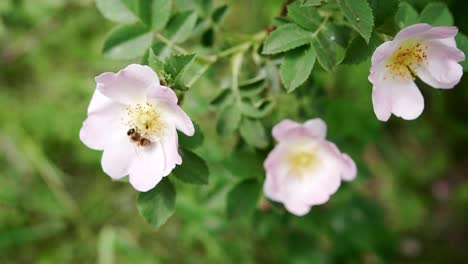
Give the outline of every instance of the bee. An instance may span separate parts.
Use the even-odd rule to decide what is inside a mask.
[[[133,128],[132,128],[127,131],[127,135],[129,136],[132,141],[138,143],[139,146],[146,147],[150,145],[151,143],[151,141],[150,140],[146,138],[141,136],[137,129]]]

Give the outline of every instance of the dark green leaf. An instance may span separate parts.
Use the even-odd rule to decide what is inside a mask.
[[[382,44],[382,40],[376,35],[372,33],[369,43],[366,43],[362,38],[358,37],[354,38],[347,50],[345,58],[343,61],[344,64],[358,64],[364,61],[370,57],[378,46]]]
[[[253,214],[256,208],[258,200],[260,195],[261,187],[260,183],[254,179],[248,179],[239,183],[228,193],[227,200],[227,216],[232,219],[233,218],[245,218]]]
[[[220,108],[228,104],[232,103],[234,98],[232,94],[232,90],[230,89],[224,89],[209,103],[213,106],[220,107]]]
[[[214,23],[219,24],[221,23],[228,9],[228,6],[225,4],[215,8],[215,9],[212,14],[212,19]]]
[[[149,47],[150,47],[152,39],[152,35],[149,31],[147,27],[141,24],[132,24],[120,26],[110,32],[105,41],[103,47],[103,53],[108,56],[115,59],[132,59],[136,57],[142,56]]]
[[[369,3],[373,11],[374,16],[375,20],[375,27],[380,26],[390,20],[391,21],[395,14],[398,8],[398,0],[369,0]]]
[[[98,9],[102,14],[106,18],[114,22],[127,23],[135,22],[138,19],[135,13],[130,10],[124,2],[123,0],[96,0],[96,4]]]
[[[156,187],[151,190],[147,192],[141,192],[138,194],[137,203],[138,210],[139,212],[147,222],[155,228],[158,228],[165,223],[174,212],[175,210],[175,204],[176,194],[175,189],[171,182],[169,181],[168,177],[164,177],[157,185]]]
[[[456,35],[456,42],[459,49],[465,53],[465,55],[468,54],[468,38],[465,34],[461,33],[458,33],[457,37]],[[466,59],[460,63],[465,71],[468,71],[468,61]]]
[[[264,44],[263,50],[263,54],[274,54],[287,51],[306,44],[310,42],[312,38],[311,33],[294,24],[288,24],[278,28],[269,35]]]
[[[264,90],[266,84],[265,81],[265,75],[261,75],[254,78],[240,83],[239,86],[239,92],[241,96],[246,97],[252,96],[256,95],[260,93]]]
[[[203,33],[201,38],[201,42],[203,46],[209,47],[213,46],[215,39],[215,33],[213,29],[214,28],[210,28]]]
[[[204,136],[202,131],[200,127],[197,123],[193,122],[195,129],[195,134],[192,136],[188,136],[182,133],[179,133],[179,145],[184,148],[190,149],[194,149],[202,145],[204,141]]]
[[[169,20],[172,8],[173,0],[152,0],[152,4],[151,9],[152,10],[151,23],[153,30],[158,31],[162,30],[165,27]]]
[[[187,55],[183,54],[184,55],[177,55],[167,58],[165,62],[164,68],[166,76],[166,84],[175,90],[179,90],[183,91],[188,89],[183,82],[183,75],[184,71],[188,65],[192,62],[195,57],[195,54],[191,54]]]
[[[329,0],[302,0],[301,3],[301,5],[306,6],[319,6],[327,2]]]
[[[316,30],[319,26],[321,22],[321,18],[316,8],[312,6],[301,6],[298,2],[294,2],[288,6],[288,17],[290,18],[297,24],[308,30],[312,31]]]
[[[401,2],[399,6],[398,10],[395,16],[395,22],[398,26],[401,29],[406,27],[417,23],[418,21],[419,15],[417,11],[409,4],[406,2]]]
[[[148,64],[157,74],[160,79],[165,82],[166,82],[166,76],[164,66],[165,68],[164,62],[163,62],[157,57],[153,51],[153,49],[150,49],[149,51]]]
[[[339,61],[339,47],[337,46],[336,37],[334,31],[330,29],[326,28],[318,33],[317,36],[312,43],[317,55],[317,59],[323,68],[328,71],[332,71]]]
[[[186,183],[200,185],[204,185],[208,184],[209,176],[209,170],[207,165],[205,161],[200,157],[196,154],[188,150],[184,149],[180,149],[179,152],[182,158],[183,163],[175,168],[172,172],[176,178]]]
[[[249,117],[256,118],[260,118],[264,117],[269,114],[272,110],[275,104],[271,101],[267,100],[258,106],[254,106],[250,100],[246,98],[245,98],[241,100],[240,105],[240,109],[242,113],[243,114]]]
[[[239,130],[240,134],[245,141],[250,145],[254,146],[258,148],[266,148],[268,145],[268,139],[263,125],[259,120],[255,120],[248,118],[243,118]]]
[[[366,41],[367,42],[369,41],[370,37],[373,27],[374,23],[374,19],[371,8],[366,0],[336,0],[344,14],[347,19]]]
[[[281,66],[281,78],[283,83],[285,87],[288,92],[292,92],[294,90],[306,81],[311,73],[316,59],[316,52],[312,46],[300,48],[287,52],[284,57]]]
[[[429,3],[422,11],[420,15],[420,22],[430,24],[435,27],[436,26],[452,26],[454,22],[453,16],[445,3]]]
[[[216,129],[219,135],[224,136],[228,136],[232,134],[239,126],[242,117],[241,113],[237,108],[232,106],[229,106],[224,108],[219,117],[216,127]]]
[[[197,19],[197,14],[192,11],[186,11],[184,12],[175,14],[171,19],[166,27],[167,31],[167,35],[170,40],[175,43],[181,43],[187,40],[191,35],[196,23]]]

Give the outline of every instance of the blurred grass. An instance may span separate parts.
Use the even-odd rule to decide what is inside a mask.
[[[113,25],[102,18],[90,0],[2,0],[0,4],[0,190],[0,263],[7,263],[234,263],[408,263],[462,263],[467,255],[468,186],[466,180],[468,169],[468,125],[467,118],[468,82],[465,76],[456,89],[448,91],[434,90],[420,83],[427,104],[423,117],[408,123],[394,117],[388,124],[379,123],[374,117],[367,78],[369,64],[341,66],[334,75],[317,70],[314,74],[315,79],[292,95],[278,94],[279,110],[267,122],[271,124],[286,117],[300,120],[317,116],[323,117],[329,125],[329,137],[357,160],[360,173],[354,183],[346,183],[327,205],[314,208],[307,217],[298,218],[273,210],[256,212],[254,217],[233,221],[225,216],[225,200],[227,191],[243,177],[263,177],[262,161],[266,154],[245,149],[235,150],[237,138],[221,139],[216,134],[212,120],[216,117],[207,102],[216,92],[217,84],[204,77],[186,96],[184,107],[204,129],[206,142],[199,151],[209,160],[212,173],[209,187],[193,187],[177,183],[177,214],[156,233],[139,217],[135,204],[135,191],[127,183],[113,182],[100,169],[100,153],[86,148],[79,140],[78,135],[94,85],[93,77],[104,71],[118,71],[127,63],[111,61],[100,55],[103,39]],[[266,28],[278,13],[282,1],[242,1],[228,1],[231,7],[226,23],[226,32],[252,33]],[[463,32],[468,33],[468,22],[463,14],[463,1],[450,1],[458,25]],[[427,1],[415,1],[417,8],[422,8]],[[245,167],[238,167],[239,158]]]

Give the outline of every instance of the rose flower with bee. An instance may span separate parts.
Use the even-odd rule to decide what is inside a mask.
[[[103,151],[101,163],[104,172],[114,179],[120,179],[128,175],[129,181],[136,190],[145,192],[153,188],[178,165],[182,164],[182,159],[178,151],[178,130],[189,136],[194,135],[194,127],[192,121],[178,105],[178,100],[173,90],[168,87],[162,86],[156,73],[148,66],[133,64],[116,73],[104,73],[96,77],[96,90],[91,100],[88,110],[88,117],[84,122],[80,132],[80,138],[84,144],[93,149]]]

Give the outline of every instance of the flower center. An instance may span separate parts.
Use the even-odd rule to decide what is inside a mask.
[[[164,129],[166,128],[166,124],[161,116],[160,112],[151,102],[146,102],[146,103],[127,106],[128,120],[127,124],[129,127],[129,129],[135,129],[141,136],[150,138],[152,140],[159,138],[164,134]]]
[[[398,49],[389,57],[385,66],[387,70],[393,78],[400,78],[406,80],[415,79],[416,74],[416,70],[425,62],[427,58],[427,54],[428,46],[416,40],[408,40],[401,43]]]
[[[289,157],[289,163],[291,168],[295,175],[297,175],[301,176],[304,171],[308,170],[318,162],[317,154],[313,151],[308,151],[300,150],[302,151],[297,151],[290,154]]]

